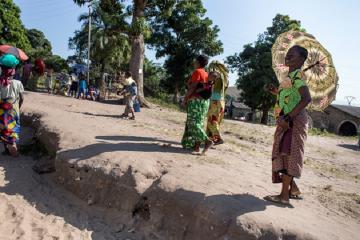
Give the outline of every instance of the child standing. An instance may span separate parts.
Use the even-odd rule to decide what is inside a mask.
[[[135,100],[136,102],[137,92],[137,87],[136,83],[132,78],[132,76],[130,72],[126,72],[125,77],[126,78],[124,82],[123,81],[124,89],[118,94],[120,95],[124,95],[125,100],[126,104],[125,110],[123,114],[120,116],[123,118],[127,118],[130,113],[131,115],[130,120],[135,120],[134,105]]]
[[[80,96],[84,99],[85,99],[85,97],[87,90],[87,84],[85,76],[82,74],[80,74],[79,79],[79,89],[77,98],[78,98],[79,100]]]
[[[51,94],[52,92],[53,77],[52,79],[53,70],[51,68],[47,68],[45,72],[45,84],[48,94]]]

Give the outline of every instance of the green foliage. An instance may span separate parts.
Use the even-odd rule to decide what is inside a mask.
[[[52,55],[52,47],[50,41],[47,39],[42,31],[35,29],[26,29],[26,34],[30,42],[32,48],[28,53],[28,55],[34,59],[47,57]]]
[[[136,18],[131,25],[131,27],[128,32],[130,36],[137,36],[141,34],[143,34],[144,38],[146,39],[150,38],[151,34],[151,29],[147,22],[146,18],[144,17],[138,17],[140,18]]]
[[[69,67],[66,60],[61,57],[57,55],[50,55],[52,56],[48,56],[45,60],[45,63],[48,68],[52,68],[55,72],[68,71],[69,69]]]
[[[205,54],[209,56],[220,54],[223,50],[221,41],[217,39],[218,37],[219,28],[213,25],[212,21],[205,16],[206,9],[204,8],[201,0],[171,0],[167,1],[155,0],[152,2],[154,7],[149,8],[146,13],[153,31],[151,38],[147,41],[149,45],[156,50],[156,57],[166,57],[164,66],[167,71],[167,77],[164,83],[168,91],[177,93],[179,90],[184,89],[184,80],[188,78],[192,70],[193,59],[200,54]]]
[[[324,130],[317,128],[310,128],[309,131],[309,135],[316,136],[336,136],[335,134],[329,133],[325,128]]]
[[[270,108],[275,104],[276,98],[264,90],[264,85],[271,83],[276,86],[278,83],[276,76],[272,68],[272,61],[271,48],[279,34],[291,30],[300,30],[305,31],[301,28],[300,21],[290,19],[290,17],[286,15],[281,15],[279,14],[273,19],[272,26],[267,28],[267,31],[259,35],[257,41],[251,44],[246,44],[242,52],[241,53],[237,53],[232,56],[227,57],[227,61],[232,71],[237,71],[238,75],[238,79],[236,83],[238,88],[242,90],[240,96],[241,101],[254,110],[262,110],[266,117]],[[267,119],[262,119],[263,124],[267,122]]]
[[[145,92],[154,97],[159,97],[163,94],[163,90],[161,86],[161,84],[166,77],[166,73],[162,66],[156,64],[149,60],[145,58],[144,69],[144,82]]]
[[[173,103],[170,100],[169,102],[170,96],[167,94],[163,93],[156,97],[147,97],[148,100],[152,103],[161,107],[167,108],[168,109],[172,109],[172,110],[184,112],[184,109],[181,108],[179,104]]]
[[[105,72],[114,74],[120,70],[123,70],[127,67],[130,56],[130,45],[127,35],[123,34],[121,31],[127,29],[128,24],[125,19],[127,16],[124,10],[125,7],[118,1],[108,0],[104,0],[97,3],[93,4],[92,19],[91,44],[91,52],[90,57],[92,62],[91,71],[92,78],[100,79],[102,74]],[[76,62],[81,62],[87,58],[88,40],[88,16],[84,14],[79,17],[79,21],[83,22],[81,30],[76,31],[73,37],[69,39],[69,48],[76,50],[76,56],[73,56],[71,60],[76,60]]]
[[[20,19],[20,14],[21,12],[19,8],[14,4],[12,0],[0,0],[0,44],[8,44],[22,49],[26,52],[30,50],[31,46],[28,38],[26,34],[26,31]]]

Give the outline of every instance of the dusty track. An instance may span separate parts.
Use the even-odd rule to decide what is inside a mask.
[[[19,225],[26,225],[25,232],[34,234],[37,225],[43,225],[41,232],[57,232],[78,239],[116,239],[118,233],[123,235],[132,234],[130,239],[276,239],[280,237],[284,239],[354,239],[360,234],[359,179],[359,152],[351,147],[354,140],[341,138],[310,137],[306,149],[306,164],[303,178],[299,182],[305,197],[305,201],[292,201],[294,208],[282,208],[265,202],[261,197],[278,192],[279,186],[270,183],[270,154],[273,128],[254,124],[234,122],[226,122],[224,128],[226,144],[210,152],[207,157],[193,156],[182,150],[178,143],[181,137],[185,115],[180,113],[157,108],[143,111],[135,121],[125,121],[118,118],[124,107],[116,105],[97,103],[41,94],[29,93],[26,97],[24,111],[27,116],[36,113],[41,115],[40,124],[43,129],[43,139],[50,138],[45,144],[58,154],[55,163],[56,173],[44,178],[36,175],[30,170],[31,160],[25,158],[16,161],[0,160],[3,178],[0,182],[0,208],[5,210],[1,212],[0,219],[13,219],[0,224],[0,235],[15,239],[5,231],[12,229],[19,229]],[[81,201],[52,183],[50,177],[82,199]],[[62,220],[50,226],[43,224],[51,217]],[[60,239],[72,239],[62,235],[55,235]],[[28,212],[27,217],[21,212]],[[33,207],[43,205],[48,207]]]

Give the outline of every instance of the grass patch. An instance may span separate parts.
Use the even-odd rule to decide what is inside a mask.
[[[308,130],[309,135],[312,136],[332,137],[335,138],[341,138],[354,140],[358,139],[358,136],[344,136],[336,135],[335,133],[331,133],[326,130],[322,130],[318,128],[312,128]]]
[[[319,161],[308,158],[306,160],[305,158],[304,164],[314,170],[321,173],[325,173],[329,174],[338,178],[356,180],[358,180],[359,176],[360,175],[351,175],[343,170],[328,164],[320,162]]]
[[[311,130],[310,128],[308,132],[309,134],[309,135],[313,136],[317,136],[332,137],[336,137],[338,136],[333,133],[328,132],[325,128],[325,130],[322,130],[318,128],[311,128]]]
[[[148,100],[152,103],[161,107],[177,111],[181,112],[185,112],[184,111],[179,105],[180,104],[175,104],[165,99],[161,98],[147,97]]]

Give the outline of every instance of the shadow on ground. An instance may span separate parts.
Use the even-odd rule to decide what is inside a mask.
[[[81,112],[71,111],[67,111],[69,112],[81,114],[89,116],[100,117],[115,118],[121,119],[120,116],[121,115],[119,111],[119,114],[101,114],[86,112]]]
[[[120,212],[115,209],[107,209],[100,206],[90,206],[85,202],[78,199],[72,194],[53,183],[48,175],[38,175],[31,170],[32,161],[28,158],[23,158],[15,161],[6,159],[0,155],[0,164],[5,174],[6,185],[0,188],[0,192],[8,195],[15,196],[19,195],[42,214],[47,215],[51,214],[63,218],[65,222],[81,230],[87,230],[92,232],[91,236],[93,240],[114,239],[123,239],[127,236],[134,240],[146,238],[151,233],[142,231],[142,224],[149,224],[154,227],[150,231],[162,230],[153,239],[169,239],[170,234],[175,239],[198,239],[197,237],[207,237],[207,239],[218,239],[231,224],[235,224],[238,217],[247,213],[259,211],[264,211],[269,203],[250,194],[227,195],[223,194],[207,196],[203,193],[181,189],[171,192],[166,191],[160,187],[161,180],[156,181],[142,194],[138,193],[138,199],[145,199],[149,202],[151,207],[145,210],[139,202],[134,202],[132,207],[126,212]],[[131,178],[130,187],[137,184],[130,166],[125,174],[117,180],[128,183]],[[216,223],[215,227],[220,228],[216,237],[208,237],[209,227],[198,223],[208,221]],[[113,189],[107,189],[112,199],[126,200],[127,193]],[[178,228],[179,224],[192,230],[190,231]],[[184,231],[188,233],[187,238],[182,238]],[[88,189],[90,195],[97,189]],[[134,219],[141,218],[134,224]],[[161,222],[161,229],[156,229]]]
[[[123,136],[117,135],[119,136],[113,135],[115,136],[96,136],[95,139],[100,140],[113,141],[132,142],[162,142],[162,143],[178,145],[180,143],[178,142],[170,141],[157,138],[153,137],[132,136]]]
[[[358,145],[352,144],[338,144],[337,146],[352,150],[356,151],[360,151],[360,147]]]

